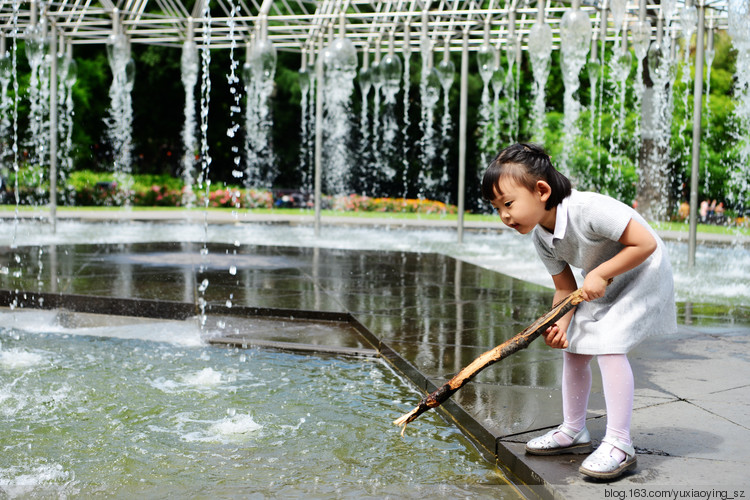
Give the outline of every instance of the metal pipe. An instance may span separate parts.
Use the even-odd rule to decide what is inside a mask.
[[[50,145],[50,220],[53,234],[56,233],[57,189],[57,92],[57,65],[58,61],[57,52],[56,22],[52,18],[50,28],[50,43],[49,47],[50,55],[50,78],[49,82],[50,88],[50,121],[49,125]]]
[[[688,268],[692,269],[695,265],[697,229],[698,192],[699,180],[702,108],[704,57],[704,35],[705,5],[703,0],[698,0],[697,6],[698,12],[698,24],[696,34],[695,77],[693,96],[694,100],[691,177],[690,200],[688,263]]]
[[[464,208],[465,206],[465,189],[467,138],[468,87],[469,45],[469,40],[468,31],[464,29],[463,38],[461,64],[459,132],[458,183],[457,229],[458,243],[463,243]]]
[[[324,58],[321,57],[323,48],[322,36],[319,40],[319,49],[315,64],[316,82],[315,125],[314,180],[314,210],[315,214],[314,229],[314,233],[316,237],[320,237],[321,223],[322,172],[323,123],[323,62]]]

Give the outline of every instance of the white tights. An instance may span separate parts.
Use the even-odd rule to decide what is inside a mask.
[[[631,444],[630,431],[634,391],[634,381],[631,366],[625,354],[598,355],[598,362],[601,373],[607,413],[606,437],[614,438],[627,444]],[[593,356],[570,353],[564,350],[562,385],[563,413],[565,426],[578,433],[585,425],[588,399],[592,383],[592,376],[590,362]],[[555,441],[564,446],[569,445],[573,440],[565,434],[559,432],[554,435]],[[626,456],[620,449],[613,448],[610,454],[621,462]]]

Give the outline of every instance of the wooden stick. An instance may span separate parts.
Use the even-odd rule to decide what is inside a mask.
[[[583,301],[581,289],[578,289],[553,306],[551,310],[528,327],[507,341],[484,353],[463,369],[448,382],[422,400],[414,410],[393,421],[394,425],[402,426],[401,435],[403,435],[407,424],[415,420],[420,415],[431,408],[437,407],[476,376],[483,369],[526,347],[562,317]]]

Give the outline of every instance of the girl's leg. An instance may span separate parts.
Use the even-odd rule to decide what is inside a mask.
[[[614,438],[626,444],[631,445],[630,428],[633,407],[634,385],[634,378],[630,364],[625,354],[598,355],[598,363],[601,371],[607,414],[606,437]],[[610,454],[614,458],[620,461],[625,460],[625,453],[614,447]]]
[[[587,355],[575,354],[563,351],[562,393],[564,423],[565,427],[576,432],[581,431],[585,426],[586,414],[592,382],[590,362],[593,356]],[[569,446],[572,442],[572,438],[561,432],[556,432],[553,437],[561,446]]]

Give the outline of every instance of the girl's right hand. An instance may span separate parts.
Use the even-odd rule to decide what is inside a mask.
[[[543,335],[545,339],[546,344],[550,347],[560,349],[564,349],[568,347],[568,343],[566,333],[563,329],[558,326],[558,324],[554,324],[546,330]]]

